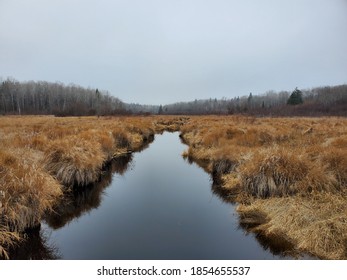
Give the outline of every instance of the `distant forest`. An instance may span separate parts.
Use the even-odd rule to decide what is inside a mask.
[[[75,85],[65,85],[61,83],[51,83],[42,81],[36,82],[32,81],[26,82],[19,82],[12,79],[8,79],[0,83],[0,114],[19,114],[17,115],[32,114],[66,116],[104,115],[112,115],[125,113],[124,103],[117,98],[112,96],[106,91],[100,91],[97,89],[88,89]]]
[[[321,87],[305,90],[293,89],[293,92],[283,91],[279,92],[271,91],[258,95],[254,95],[250,92],[249,95],[228,99],[226,98],[220,99],[197,100],[190,102],[181,102],[160,107],[158,111],[167,114],[241,114],[261,116],[318,116],[322,115],[341,116],[347,116],[347,85],[341,85],[339,86],[333,86]]]
[[[307,89],[295,89],[291,92],[285,91],[277,92],[271,91],[258,95],[249,94],[244,96],[231,98],[196,100],[189,102],[182,102],[166,105],[152,105],[128,104],[113,96],[107,91],[97,89],[85,88],[75,85],[65,85],[61,83],[52,83],[41,81],[20,82],[12,79],[0,80],[0,114],[9,115],[46,114],[60,116],[116,115],[147,114],[167,114],[174,115],[178,114],[193,115],[216,114],[240,114],[260,116],[347,116],[347,85],[330,86]]]

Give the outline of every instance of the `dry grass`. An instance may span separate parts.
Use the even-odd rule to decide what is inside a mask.
[[[252,213],[266,213],[266,219],[255,217],[252,221],[253,224],[252,231],[266,235],[281,236],[291,242],[297,250],[309,253],[324,259],[347,259],[347,202],[345,196],[329,194],[330,193],[318,193],[308,197],[297,197],[299,196],[265,199],[258,199],[248,205],[240,205],[238,208],[241,223],[249,223],[246,219]]]
[[[5,259],[9,259],[9,254],[8,256],[7,248],[8,248],[21,240],[21,239],[18,233],[9,231],[8,228],[1,226],[0,229],[0,258]]]
[[[9,246],[19,238],[19,232],[22,232],[25,228],[35,226],[40,222],[42,217],[45,212],[51,209],[54,202],[62,193],[60,184],[44,171],[41,165],[35,162],[35,158],[30,151],[15,149],[11,152],[0,150],[0,184],[1,188],[0,211],[1,222],[0,241],[0,256],[7,257],[5,248]]]
[[[49,147],[45,153],[44,164],[45,169],[57,179],[61,183],[66,186],[72,187],[75,185],[83,186],[93,182],[98,179],[102,169],[102,167],[107,158],[108,152],[102,148],[102,144],[98,141],[86,140],[78,136],[69,136],[65,138],[55,141],[49,145]]]
[[[322,162],[310,160],[304,150],[296,149],[287,149],[275,147],[275,148],[260,149],[252,154],[247,161],[242,164],[239,169],[242,184],[246,192],[254,196],[265,198],[267,197],[291,195],[299,193],[310,193],[323,190],[333,192],[343,186],[337,184],[337,176],[334,176],[333,171],[328,169]]]
[[[222,194],[239,203],[240,222],[246,227],[269,238],[280,236],[279,240],[286,240],[293,244],[294,250],[309,253],[325,259],[346,259],[347,229],[346,224],[347,150],[347,120],[343,118],[253,118],[240,116],[224,117],[220,116],[198,117],[109,117],[57,118],[47,116],[43,117],[0,117],[0,256],[7,257],[6,248],[20,239],[20,232],[39,223],[43,214],[53,208],[65,189],[77,186],[82,187],[99,180],[105,164],[113,158],[138,150],[158,132],[180,130],[183,139],[189,146],[184,156],[199,163],[212,174],[215,181],[221,184]]]
[[[257,233],[261,232],[265,236],[283,236],[295,245],[295,250],[304,251],[326,259],[347,259],[346,251],[347,237],[345,197],[347,186],[347,120],[342,118],[255,118],[235,116],[231,117],[193,117],[181,129],[182,137],[189,147],[182,156],[204,163],[205,169],[211,173],[215,179],[219,180],[224,190],[229,190],[230,198],[240,203],[239,209],[242,224],[256,224]]]
[[[163,132],[168,125],[170,130],[177,130],[182,124],[181,118],[171,117],[162,118],[154,117],[81,117],[58,118],[49,116],[35,116],[18,117],[13,116],[9,117],[0,117],[0,253],[0,257],[7,258],[6,248],[19,238],[21,232],[40,223],[44,213],[51,210],[62,195],[64,190],[78,186],[83,187],[99,180],[104,166],[112,159],[141,149],[147,141],[153,139],[154,134]]]

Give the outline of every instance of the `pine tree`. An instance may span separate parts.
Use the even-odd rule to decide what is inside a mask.
[[[287,104],[290,105],[296,105],[301,104],[303,103],[302,92],[297,88],[295,88],[295,89],[292,93],[287,101]]]
[[[159,115],[163,113],[163,109],[161,104],[159,107],[158,113]]]

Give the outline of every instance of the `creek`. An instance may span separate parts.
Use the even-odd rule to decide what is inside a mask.
[[[213,190],[211,176],[196,164],[187,162],[180,154],[188,147],[180,141],[178,132],[172,133],[166,132],[155,136],[155,141],[147,148],[130,156],[118,159],[111,163],[101,181],[83,191],[75,191],[68,195],[62,205],[56,209],[56,213],[47,217],[39,230],[29,243],[31,248],[17,254],[17,258],[47,258],[76,259],[109,259],[113,260],[122,259],[273,259],[284,258],[279,254],[275,254],[266,244],[262,244],[256,237],[240,227],[235,205],[227,202]],[[31,256],[22,257],[28,251],[32,250]]]

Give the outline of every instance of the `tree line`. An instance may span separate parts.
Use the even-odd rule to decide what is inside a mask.
[[[155,114],[166,114],[175,115],[179,114],[190,115],[219,114],[241,114],[263,116],[319,116],[324,115],[347,116],[347,85],[320,87],[302,90],[295,88],[292,92],[286,91],[275,92],[271,91],[257,95],[250,94],[239,97],[216,99],[195,100],[190,102],[179,102],[167,105],[154,105],[128,104],[113,96],[107,91],[102,91],[98,89],[84,88],[75,84],[65,85],[59,82],[53,83],[39,81],[19,82],[13,79],[0,80],[0,114],[51,114],[59,116],[111,115],[126,114],[140,114],[144,115]]]
[[[340,116],[347,116],[347,85],[340,85],[338,86],[332,86],[320,87],[303,90],[295,89],[291,92],[287,91],[281,91],[279,92],[271,91],[258,95],[249,94],[240,97],[217,99],[196,100],[189,102],[180,102],[164,106],[158,107],[158,113],[165,114],[189,114],[193,115],[210,114],[241,114],[263,116],[319,116],[323,115]]]
[[[122,114],[125,112],[124,103],[117,98],[112,96],[106,91],[101,91],[97,89],[84,88],[75,84],[66,85],[59,83],[52,83],[41,81],[36,82],[32,81],[26,82],[19,82],[13,79],[8,79],[0,82],[0,114],[16,114],[20,115],[25,114],[45,114],[61,116],[107,115]]]

